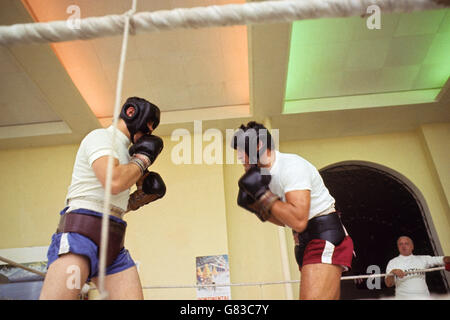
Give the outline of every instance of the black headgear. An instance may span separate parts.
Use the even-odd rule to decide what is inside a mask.
[[[270,133],[263,125],[258,123],[254,121],[250,121],[246,126],[242,124],[239,129],[235,132],[231,143],[231,147],[235,149],[239,149],[244,150],[249,158],[250,164],[255,165],[257,164],[260,157],[265,151],[267,149],[272,149],[274,143],[272,137]],[[262,144],[259,150],[257,149],[261,141]]]
[[[132,142],[134,143],[134,135],[139,131],[145,133],[149,133],[149,130],[146,124],[151,121],[153,122],[153,130],[159,125],[160,119],[160,112],[159,108],[155,105],[144,99],[136,97],[129,97],[126,101],[122,108],[120,116],[125,122],[129,131]],[[132,107],[136,110],[132,116],[128,116],[126,111],[127,111],[129,107]]]

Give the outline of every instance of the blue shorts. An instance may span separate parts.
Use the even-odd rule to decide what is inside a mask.
[[[52,240],[48,250],[47,256],[48,260],[47,269],[61,254],[72,253],[82,255],[88,258],[90,262],[90,271],[87,282],[93,278],[98,276],[99,264],[99,248],[92,240],[80,234],[68,232],[69,233],[56,233],[52,235]],[[122,248],[118,255],[111,265],[106,268],[106,275],[114,274],[135,266],[135,263],[126,249]],[[101,213],[90,210],[82,209],[78,209],[72,212],[74,212],[102,217]],[[110,219],[126,225],[126,222],[114,216],[110,216]],[[61,215],[66,212],[67,208],[66,208],[60,212]]]

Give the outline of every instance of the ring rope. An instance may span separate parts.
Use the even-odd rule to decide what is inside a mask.
[[[79,39],[89,39],[102,36],[115,35],[123,32],[123,38],[116,91],[113,123],[113,127],[117,128],[122,88],[122,84],[130,25],[133,33],[167,30],[179,28],[195,28],[262,23],[287,22],[303,19],[325,17],[342,17],[354,15],[365,15],[367,8],[371,5],[377,5],[386,12],[408,12],[417,10],[438,9],[450,5],[448,0],[438,2],[438,0],[309,0],[285,1],[272,1],[249,3],[238,5],[231,5],[200,7],[188,9],[178,9],[153,12],[146,12],[135,14],[137,0],[133,0],[132,9],[122,15],[113,15],[95,18],[80,19],[80,28],[69,27],[65,21],[57,21],[45,23],[18,24],[10,26],[0,26],[0,45],[19,43],[39,43],[65,41]],[[107,298],[107,293],[104,287],[104,282],[106,270],[106,254],[108,235],[113,156],[109,155],[108,161],[101,235],[99,275],[99,288],[102,299]],[[116,134],[114,129],[112,140],[112,146],[114,150]],[[264,284],[290,283],[285,281]]]
[[[105,197],[103,210],[100,249],[99,272],[99,283],[100,299],[107,299],[108,294],[104,287],[106,272],[106,260],[108,241],[109,216],[111,197],[111,187],[113,163],[113,154],[108,155],[106,182],[105,185]],[[127,51],[130,22],[132,16],[136,10],[137,0],[133,0],[132,5],[132,9],[125,14],[126,17],[119,65],[114,109],[113,122],[112,126],[114,127],[112,138],[112,153],[116,145],[116,134],[121,101],[123,77]]]
[[[300,283],[300,280],[291,280],[289,281],[283,281],[261,282],[234,283],[228,284],[216,284],[194,285],[175,285],[153,286],[143,286],[142,289],[159,289],[192,288],[219,287],[226,287],[249,286],[276,285],[280,284],[291,283]],[[23,269],[41,276],[45,277],[46,273],[33,269],[1,256],[0,255],[0,260],[10,265]],[[360,275],[356,276],[345,276],[341,277],[341,280],[349,280],[364,279],[384,277],[388,274],[385,273],[383,274]],[[431,268],[411,271],[406,271],[405,274],[410,274],[431,272],[444,270],[446,268],[444,266]],[[96,288],[92,285],[89,290],[95,290]]]
[[[267,23],[289,22],[306,19],[357,16],[365,16],[369,6],[377,5],[383,13],[420,11],[445,8],[450,6],[450,0],[285,0],[281,1],[267,1],[188,8],[181,8],[151,12],[145,12],[117,15],[108,15],[101,17],[92,17],[80,19],[80,27],[76,28],[68,24],[66,20],[41,23],[18,24],[7,26],[0,26],[0,45],[9,45],[21,43],[41,43],[91,39],[99,37],[119,35],[124,31],[126,25],[131,22],[133,33],[151,32],[183,28],[194,29],[198,28]]]
[[[176,285],[154,286],[143,286],[143,289],[163,289],[186,288],[194,288],[217,287],[228,287],[243,286],[272,285],[276,285],[290,283],[300,283],[300,280],[292,280],[288,281],[283,281],[261,282],[235,283],[227,284],[217,284],[195,285]],[[372,274],[370,275],[347,276],[341,277],[341,280],[349,280],[364,279],[384,277],[388,274]],[[433,268],[423,269],[411,271],[406,271],[405,274],[423,273],[444,270],[446,267],[437,267]]]
[[[29,272],[36,274],[40,276],[45,277],[46,273],[40,271],[26,266],[11,260],[4,257],[0,256],[0,261],[2,261],[14,267],[20,268]]]

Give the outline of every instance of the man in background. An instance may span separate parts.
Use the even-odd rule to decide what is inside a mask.
[[[412,239],[406,236],[402,236],[398,238],[397,243],[398,250],[400,255],[390,260],[387,266],[386,271],[385,283],[387,287],[391,287],[395,285],[395,295],[396,299],[425,299],[429,297],[430,293],[427,286],[424,272],[412,273],[407,274],[404,272],[412,272],[410,271],[425,269],[437,266],[441,266],[445,265],[447,271],[450,271],[450,256],[439,256],[435,257],[427,255],[421,255],[417,256],[413,254],[414,246]]]

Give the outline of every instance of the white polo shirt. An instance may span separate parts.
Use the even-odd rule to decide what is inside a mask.
[[[335,205],[335,200],[330,194],[323,181],[318,171],[313,165],[303,158],[295,154],[282,153],[275,150],[275,160],[270,169],[270,173],[272,177],[269,187],[272,192],[280,197],[282,201],[286,201],[285,193],[296,190],[310,190],[311,192],[309,219],[326,210]]]
[[[128,153],[128,146],[131,144],[129,138],[121,131],[112,127],[93,130],[82,141],[78,150],[76,157],[72,175],[72,180],[65,200],[83,197],[87,199],[95,199],[101,202],[104,198],[105,190],[96,176],[92,168],[92,163],[99,158],[103,156],[107,156],[112,153],[114,158],[118,159],[120,164],[125,164],[129,163],[130,157]],[[124,210],[127,209],[129,194],[129,189],[128,189],[116,195],[111,195],[111,204]],[[113,130],[116,130],[116,147],[114,151],[112,149],[112,140]],[[95,209],[93,207],[86,209]]]
[[[415,273],[413,274],[409,274],[402,278],[395,276],[395,295],[397,299],[416,299],[425,298],[430,295],[426,282],[425,273]],[[436,266],[444,266],[443,257],[441,256],[434,257],[425,255],[416,256],[412,254],[408,256],[400,255],[390,260],[386,269],[386,275],[395,269],[399,269],[403,271],[411,271],[430,268]]]

